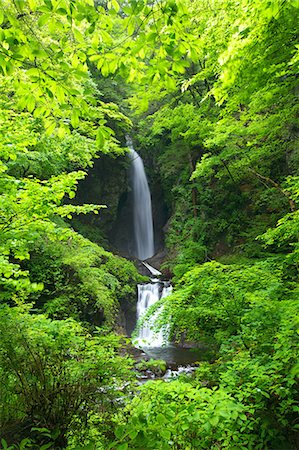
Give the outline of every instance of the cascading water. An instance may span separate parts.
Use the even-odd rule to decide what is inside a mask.
[[[128,137],[127,144],[130,151],[129,156],[131,160],[131,182],[133,197],[134,232],[135,248],[134,256],[143,261],[153,256],[154,252],[154,238],[152,212],[151,197],[142,159],[134,149],[131,141]]]
[[[133,198],[135,249],[134,255],[143,262],[143,265],[148,269],[151,274],[152,278],[150,283],[138,284],[137,320],[141,319],[147,311],[149,307],[153,305],[162,298],[166,297],[172,293],[172,287],[170,282],[162,281],[157,278],[161,273],[144,261],[154,255],[154,244],[153,225],[150,193],[142,160],[133,147],[131,140],[127,138],[127,143],[129,150],[129,156],[131,160],[131,182]],[[198,360],[198,354],[189,349],[182,349],[169,342],[169,326],[165,325],[160,331],[155,332],[155,324],[159,319],[163,306],[160,306],[143,325],[137,327],[135,345],[144,349],[148,356],[152,358],[161,359],[171,362],[176,362],[184,365]],[[177,373],[190,371],[190,366],[185,367],[181,365]],[[168,377],[176,376],[176,372],[171,372]]]
[[[169,282],[162,282],[156,279],[152,279],[150,283],[138,285],[137,319],[138,320],[142,318],[145,315],[148,308],[156,303],[158,300],[167,296],[171,293],[172,287]],[[159,332],[154,332],[153,328],[161,310],[158,309],[138,330],[138,335],[135,341],[135,345],[139,347],[161,347],[167,343],[168,337],[168,327],[164,326]]]
[[[127,138],[127,143],[129,150],[129,156],[131,160],[131,182],[133,197],[133,204],[134,226],[135,256],[142,261],[152,257],[154,253],[154,239],[152,214],[151,197],[142,159],[134,149],[130,138]],[[137,320],[141,318],[149,307],[155,304],[159,299],[168,295],[171,291],[171,287],[169,283],[159,281],[158,279],[152,279],[150,283],[138,285]],[[138,335],[135,344],[140,347],[161,347],[167,339],[167,328],[156,333],[152,329],[159,315],[159,311],[156,311],[149,320],[143,326],[139,328]],[[143,263],[154,277],[162,274],[147,263]]]

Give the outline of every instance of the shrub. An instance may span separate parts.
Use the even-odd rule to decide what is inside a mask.
[[[88,425],[88,418],[92,412],[102,415],[108,415],[117,405],[116,397],[120,396],[119,389],[123,389],[122,382],[123,377],[130,378],[128,370],[129,360],[118,356],[117,351],[119,338],[112,335],[91,337],[80,324],[71,319],[58,321],[49,319],[42,315],[31,315],[19,308],[0,307],[0,377],[2,388],[1,423],[1,435],[9,440],[31,437],[27,430],[36,427],[46,427],[55,437],[55,450],[67,444],[67,431]]]

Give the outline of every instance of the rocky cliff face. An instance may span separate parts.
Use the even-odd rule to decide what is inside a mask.
[[[105,247],[114,252],[131,259],[134,242],[133,227],[133,205],[129,179],[129,159],[125,156],[113,158],[104,155],[99,159],[95,161],[93,168],[91,168],[85,180],[79,183],[77,195],[75,200],[77,204],[88,203],[103,204],[108,207],[100,211],[99,215],[89,214],[85,216],[81,216],[73,221],[74,228],[93,241],[98,242]],[[164,242],[163,228],[168,218],[168,210],[164,200],[160,182],[158,175],[154,173],[152,167],[146,167],[149,173],[149,179],[152,201],[155,242],[155,252],[163,250]],[[145,161],[150,166],[151,162]]]
[[[79,183],[75,201],[77,204],[88,203],[101,204],[106,205],[106,208],[101,210],[99,215],[89,214],[85,216],[81,215],[73,223],[74,228],[93,241],[99,242],[106,247],[110,247],[109,237],[119,214],[119,206],[127,196],[128,184],[128,178],[127,173],[128,163],[127,158],[123,156],[114,158],[104,155],[99,159],[95,160],[94,165],[89,171],[87,177]]]

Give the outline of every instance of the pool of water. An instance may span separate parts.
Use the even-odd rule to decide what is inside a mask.
[[[179,347],[173,344],[170,344],[164,347],[145,347],[141,349],[151,358],[156,359],[160,359],[165,360],[168,365],[184,365],[193,364],[197,362],[209,360],[211,355],[211,351],[208,347],[196,348],[185,348]]]

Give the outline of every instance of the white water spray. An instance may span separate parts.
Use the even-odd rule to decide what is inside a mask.
[[[156,269],[146,262],[143,261],[142,264],[148,269],[151,274],[155,276],[159,276],[163,274],[162,273]]]
[[[170,295],[172,291],[172,286],[167,282],[162,282],[158,280],[152,280],[152,282],[147,284],[138,285],[137,319],[140,320],[145,315],[148,308],[156,303],[160,299]],[[153,330],[155,323],[158,319],[162,309],[160,307],[138,330],[138,335],[134,344],[139,347],[161,347],[167,344],[169,327],[167,325],[157,332]]]

